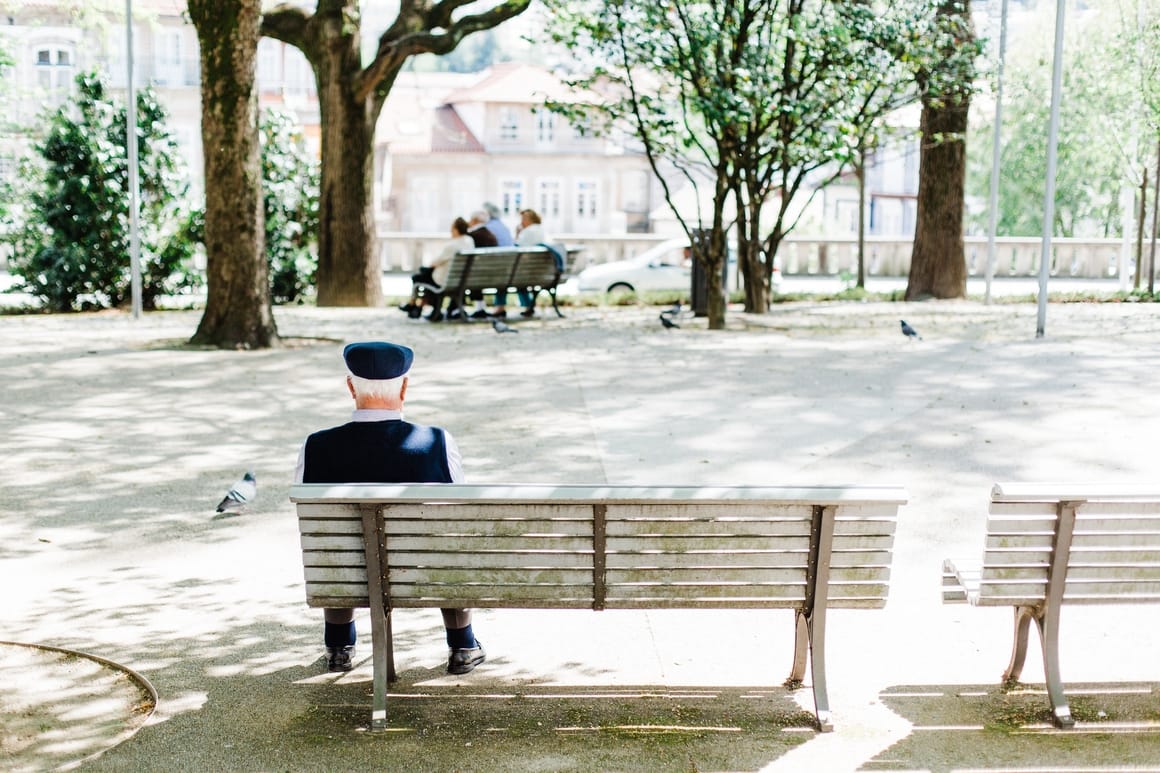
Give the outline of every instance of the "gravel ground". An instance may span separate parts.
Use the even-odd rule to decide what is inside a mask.
[[[287,345],[274,351],[234,352],[188,347],[198,312],[0,316],[1,429],[6,451],[0,471],[0,639],[82,650],[127,665],[150,680],[160,694],[156,714],[127,742],[101,724],[100,712],[69,714],[70,734],[104,735],[110,748],[85,770],[753,771],[758,770],[1160,770],[1160,668],[1150,607],[1066,610],[1062,672],[1081,725],[1067,734],[1048,727],[1040,665],[1029,657],[1026,689],[1003,692],[996,683],[1010,651],[1010,611],[940,604],[941,559],[980,554],[988,492],[995,481],[1158,482],[1160,305],[1058,304],[1049,307],[1045,338],[1035,338],[1035,305],[790,303],[759,317],[731,312],[728,331],[706,331],[704,321],[683,317],[680,330],[663,330],[655,308],[577,308],[565,318],[513,322],[520,334],[496,335],[489,326],[412,323],[395,310],[279,308],[276,320]],[[809,727],[810,692],[781,689],[792,655],[792,613],[490,611],[477,615],[490,660],[465,679],[447,678],[437,614],[398,614],[396,648],[403,681],[393,690],[391,733],[369,735],[369,647],[348,676],[321,673],[319,613],[305,608],[293,511],[287,497],[298,447],[306,433],[349,416],[339,353],[344,342],[372,337],[398,341],[416,348],[407,417],[448,427],[459,441],[471,482],[756,484],[897,483],[911,492],[900,519],[890,603],[884,611],[837,611],[829,618],[829,681],[836,732],[818,735]],[[241,517],[214,518],[213,506],[246,468],[257,473],[260,496]],[[51,767],[30,741],[1,765],[19,770]],[[79,711],[91,698],[63,689],[60,698]],[[922,332],[921,342],[900,335],[899,317]],[[11,728],[14,700],[5,697],[0,717]]]

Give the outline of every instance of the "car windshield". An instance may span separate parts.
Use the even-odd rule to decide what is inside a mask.
[[[677,245],[653,255],[649,262],[662,266],[681,266],[687,263],[688,259],[687,251],[687,247]]]

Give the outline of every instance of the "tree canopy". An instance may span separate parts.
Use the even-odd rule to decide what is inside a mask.
[[[724,301],[717,277],[725,257],[726,233],[736,225],[747,289],[747,311],[764,311],[774,254],[803,211],[798,195],[822,187],[852,163],[886,113],[914,96],[913,74],[937,53],[920,34],[930,27],[930,3],[823,2],[819,0],[724,0],[715,4],[683,0],[662,4],[634,3],[623,0],[547,0],[553,17],[547,29],[553,41],[564,46],[577,60],[573,85],[598,96],[587,103],[552,106],[601,132],[622,132],[634,138],[661,180],[668,204],[694,244],[693,253],[709,277],[709,325],[716,328],[724,325]],[[679,185],[695,190],[693,214],[685,215],[687,200],[677,201]],[[766,232],[762,219],[765,204],[776,198],[773,228]]]

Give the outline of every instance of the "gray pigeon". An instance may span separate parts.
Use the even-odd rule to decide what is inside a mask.
[[[492,328],[498,333],[518,333],[518,330],[508,325],[500,319],[492,319]]]
[[[923,339],[916,330],[904,320],[900,320],[902,333],[909,338],[921,340]]]
[[[220,513],[241,511],[251,501],[256,497],[257,490],[256,479],[252,472],[246,471],[242,478],[235,482],[226,495],[217,506],[216,512]]]
[[[662,312],[659,317],[662,324],[664,328],[669,329],[677,328],[681,327]]]

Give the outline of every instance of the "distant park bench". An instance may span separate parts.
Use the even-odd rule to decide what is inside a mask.
[[[966,602],[979,606],[1014,606],[1015,615],[1014,643],[1010,663],[1003,675],[1004,682],[1018,681],[1024,664],[1031,620],[1037,624],[1042,644],[1045,677],[1055,725],[1065,728],[1075,725],[1061,682],[1059,663],[1059,623],[1062,603],[1105,604],[1152,603],[1160,601],[1160,490],[1145,491],[1128,486],[1080,486],[1069,484],[996,484],[992,491],[983,561],[944,561],[944,602]]]
[[[559,247],[560,255],[544,246],[496,247],[462,250],[451,259],[447,278],[443,284],[443,294],[465,308],[464,300],[467,295],[480,299],[487,292],[530,290],[535,298],[541,292],[547,293],[558,316],[564,317],[557,304],[557,288],[570,276],[581,248],[577,247]]]
[[[370,607],[373,642],[373,729],[386,727],[386,682],[396,679],[390,617],[394,608],[680,609],[793,609],[795,613],[795,653],[787,686],[800,687],[809,655],[817,720],[820,730],[831,730],[825,675],[825,621],[830,608],[881,608],[886,602],[897,511],[907,498],[906,490],[894,486],[774,487],[682,487],[586,485],[498,485],[424,484],[407,486],[302,484],[292,487],[290,499],[297,503],[308,605],[315,607]]]

